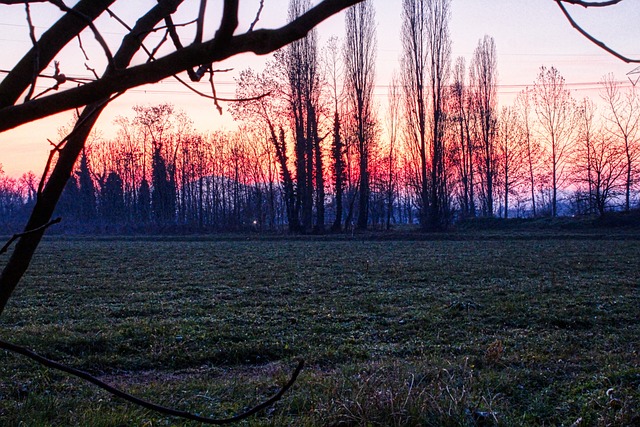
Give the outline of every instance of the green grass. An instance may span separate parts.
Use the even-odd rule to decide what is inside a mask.
[[[84,370],[141,397],[206,416],[228,417],[270,396],[283,384],[300,356],[308,363],[293,389],[278,404],[241,425],[264,426],[463,426],[484,423],[504,425],[570,425],[582,418],[582,425],[637,425],[640,421],[640,296],[640,239],[585,235],[557,238],[479,233],[472,238],[416,239],[279,238],[177,239],[50,239],[43,243],[29,271],[0,319],[0,337]],[[177,419],[163,417],[118,400],[82,381],[39,366],[21,357],[0,351],[0,424],[33,426],[64,425],[120,426],[194,425]]]

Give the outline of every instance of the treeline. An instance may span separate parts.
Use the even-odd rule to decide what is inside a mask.
[[[388,84],[387,105],[381,107],[374,96],[376,51],[375,10],[368,0],[346,12],[344,41],[333,39],[319,48],[315,32],[279,51],[262,71],[243,70],[237,80],[237,97],[244,101],[232,104],[231,113],[240,124],[239,131],[204,134],[194,130],[187,116],[169,104],[134,107],[134,117],[117,119],[117,136],[109,141],[93,134],[57,207],[69,230],[119,232],[209,231],[222,230],[285,230],[302,233],[389,227],[403,223],[419,223],[424,230],[444,230],[460,219],[479,217],[529,217],[574,214],[603,214],[608,210],[629,210],[638,204],[638,182],[640,99],[634,86],[617,82],[612,75],[603,76],[599,102],[575,98],[557,69],[542,67],[531,87],[519,93],[513,105],[498,108],[496,46],[491,36],[480,40],[467,68],[465,57],[452,60],[449,34],[450,0],[403,0],[399,70]],[[37,195],[37,182],[32,173],[14,181],[0,173],[0,211],[5,225],[20,223]],[[290,0],[289,17],[296,17],[309,7],[308,0]]]

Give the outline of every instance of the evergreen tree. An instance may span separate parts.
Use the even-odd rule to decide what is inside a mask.
[[[154,220],[159,224],[165,224],[173,222],[175,214],[175,187],[167,175],[166,161],[162,156],[159,143],[154,149],[152,161],[152,181],[151,204]]]
[[[95,187],[90,172],[86,154],[83,149],[80,164],[80,170],[77,172],[79,184],[79,208],[80,220],[84,222],[91,222],[95,220],[97,216],[96,204]]]
[[[61,216],[64,220],[65,224],[72,224],[79,220],[79,210],[78,201],[80,197],[80,193],[77,180],[75,176],[71,176],[67,182],[56,208],[56,214]]]
[[[148,182],[146,178],[141,181],[141,183],[138,191],[137,210],[139,220],[142,224],[146,224],[150,220],[151,214],[151,198],[150,187]]]
[[[122,222],[125,212],[123,186],[123,182],[120,176],[115,172],[110,172],[102,189],[101,198],[101,204],[102,216],[105,222],[109,224],[116,224]]]

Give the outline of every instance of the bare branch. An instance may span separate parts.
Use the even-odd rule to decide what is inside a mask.
[[[207,0],[201,0],[199,10],[197,21],[197,27],[195,36],[194,43],[200,43],[203,41],[204,19],[207,4]]]
[[[154,49],[150,52],[148,52],[148,56],[147,63],[153,61],[155,57],[156,54],[162,46],[168,39],[169,31],[165,32],[163,36]]]
[[[62,0],[50,0],[51,3],[55,5],[63,11],[67,13],[73,14],[84,20],[87,24],[93,33],[95,38],[103,49],[110,65],[113,66],[113,56],[108,45],[103,37],[93,22],[93,18],[90,17],[74,9],[67,7]]]
[[[0,131],[11,129],[21,124],[39,119],[60,112],[88,104],[117,92],[122,92],[134,87],[149,83],[154,83],[179,73],[190,67],[198,66],[204,63],[214,63],[241,53],[252,52],[261,55],[270,53],[296,40],[303,38],[310,30],[327,18],[363,0],[325,0],[283,27],[270,30],[262,29],[232,37],[227,41],[217,37],[207,42],[186,47],[155,61],[110,73],[98,81],[57,93],[23,104],[0,109],[3,120],[0,124]]]
[[[96,80],[100,78],[99,77],[97,73],[94,68],[90,67],[89,66],[86,62],[85,65],[84,63],[85,67],[86,70],[91,72],[94,76]]]
[[[47,141],[54,147],[50,151],[49,155],[46,162],[45,167],[40,180],[37,192],[38,197],[41,195],[46,182],[46,180],[49,174],[49,171],[53,162],[54,156],[59,153],[62,147],[66,142],[68,137],[64,139],[59,143],[57,145],[50,140]]]
[[[23,4],[34,3],[40,3],[49,2],[49,0],[0,0],[0,4],[9,5]]]
[[[573,18],[564,6],[564,3],[579,5],[585,7],[604,7],[619,3],[621,0],[615,0],[607,2],[590,3],[576,0],[555,0],[558,5],[569,22],[574,28],[590,41],[609,53],[627,63],[640,63],[640,59],[635,59],[624,56],[594,37],[581,27]]]
[[[90,59],[87,54],[86,50],[84,48],[81,35],[79,33],[77,36],[79,47],[85,58],[85,60],[89,61]]]
[[[0,254],[6,253],[13,242],[18,239],[29,234],[35,233],[43,231],[53,225],[61,222],[62,218],[58,217],[37,228],[20,233],[14,234],[0,250]]]
[[[225,0],[224,3],[222,19],[219,28],[216,33],[215,38],[223,42],[225,42],[231,38],[238,25],[238,16],[239,0]]]
[[[83,30],[87,27],[87,22],[71,13],[67,13],[42,34],[36,46],[26,53],[13,69],[0,83],[0,108],[13,105],[32,82],[33,72],[40,73],[52,61],[61,49],[65,46]],[[89,18],[94,19],[106,10],[116,0],[80,0],[73,8]],[[24,3],[24,1],[9,1],[9,4]]]
[[[165,415],[178,417],[212,425],[219,425],[228,424],[240,421],[272,405],[276,402],[293,386],[304,366],[304,361],[300,360],[290,379],[274,396],[262,403],[240,414],[230,418],[222,419],[217,419],[204,417],[187,412],[166,407],[138,398],[120,390],[100,380],[94,376],[86,372],[57,362],[44,357],[23,347],[0,340],[0,348],[25,356],[44,366],[64,372],[87,381],[101,388],[111,394],[115,396],[145,408]]]
[[[175,47],[178,49],[182,49],[184,48],[177,32],[171,16],[166,16],[165,20],[167,31],[173,42]],[[186,70],[191,81],[196,82],[200,80],[201,76],[202,75],[198,76],[198,73],[194,72],[192,68],[190,67]],[[199,16],[198,20],[201,18]]]
[[[590,2],[579,0],[561,0],[562,2],[570,4],[577,5],[581,6],[585,8],[596,7],[605,7],[615,5],[620,3],[624,0],[615,0],[596,2]]]
[[[25,4],[26,17],[29,29],[29,33],[31,41],[35,50],[34,63],[34,67],[29,90],[25,97],[25,102],[29,101],[34,93],[37,77],[39,70],[39,49],[36,38],[35,33],[35,28],[32,21],[29,3]]]
[[[271,95],[273,93],[269,92],[264,93],[254,96],[250,97],[236,98],[227,98],[215,97],[200,91],[187,83],[187,82],[175,74],[173,77],[175,79],[189,90],[195,94],[202,97],[207,99],[216,100],[224,102],[244,102],[255,101],[266,97]],[[229,70],[212,70],[215,72],[220,72],[227,71]]]
[[[222,107],[220,105],[218,101],[219,101],[217,97],[214,81],[213,76],[214,78],[214,72],[210,70],[210,75],[209,80],[213,98],[215,105],[220,115],[224,114],[223,113]]]
[[[63,84],[68,80],[65,74],[60,73],[60,65],[58,61],[54,61],[54,75],[49,77],[55,80],[55,84],[51,87],[44,90],[32,98],[35,99],[47,93],[52,90],[58,90],[59,86]]]

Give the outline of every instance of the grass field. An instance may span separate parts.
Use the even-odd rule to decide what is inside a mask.
[[[467,238],[417,239],[230,238],[226,239],[56,239],[44,241],[29,271],[0,319],[0,337],[86,371],[143,398],[206,416],[228,417],[272,395],[286,380],[301,356],[308,363],[295,386],[278,404],[241,424],[255,426],[330,426],[601,425],[640,425],[640,239],[602,236],[520,236],[479,233]],[[150,426],[195,425],[175,418],[167,418],[133,406],[75,378],[42,367],[22,357],[0,351],[0,425]]]

